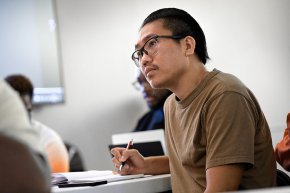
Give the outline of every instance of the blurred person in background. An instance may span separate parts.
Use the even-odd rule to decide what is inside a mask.
[[[137,73],[137,79],[133,84],[134,88],[137,90],[141,91],[142,94],[149,108],[149,111],[142,116],[138,121],[137,125],[133,131],[135,132],[139,131],[143,131],[159,129],[163,129],[165,128],[164,121],[164,114],[163,107],[164,103],[167,98],[171,93],[171,91],[164,89],[153,89],[148,82],[140,70],[138,70]]]
[[[47,155],[47,159],[48,159],[51,170],[52,173],[61,172],[69,172],[69,157],[68,152],[62,139],[59,134],[52,129],[36,120],[32,119],[31,115],[32,107],[33,89],[33,85],[29,79],[25,76],[20,74],[14,74],[6,77],[5,79],[8,84],[18,92],[25,106],[29,116],[32,127],[39,131],[40,135],[41,143],[43,146]]]
[[[22,103],[15,91],[4,81],[0,79],[0,155],[0,192],[11,193],[46,193],[50,192],[50,176],[49,167],[44,150],[40,142],[39,133],[35,128],[32,128],[29,122],[28,116]]]

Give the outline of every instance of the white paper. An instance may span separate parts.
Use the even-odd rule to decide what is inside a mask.
[[[109,170],[90,170],[92,171],[78,172],[73,172],[59,173],[55,173],[51,175],[55,177],[58,176],[64,176],[66,177],[68,181],[78,181],[82,180],[87,181],[101,181],[105,180],[108,182],[118,181],[131,179],[144,177],[144,174],[128,175],[121,175]]]

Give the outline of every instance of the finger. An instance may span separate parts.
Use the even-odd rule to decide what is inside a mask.
[[[120,161],[115,157],[113,157],[112,160],[113,163],[116,164],[120,165]]]
[[[115,156],[121,155],[120,154],[120,149],[118,148],[112,148],[111,150],[111,154]]]
[[[135,151],[137,150],[134,149],[129,149],[131,150],[127,150],[122,152],[122,157],[121,155],[120,161],[123,162],[132,157],[135,155]]]
[[[128,164],[125,164],[123,168],[121,169],[123,170],[119,170],[118,168],[118,173],[122,175],[126,175],[131,174],[129,170],[129,168],[130,168]]]
[[[124,150],[124,148],[115,148],[111,149],[111,154],[119,160],[120,160],[120,159],[122,156],[122,154]]]
[[[119,164],[115,164],[115,168],[118,174],[119,170],[120,165]]]
[[[121,162],[125,161],[129,159],[134,160],[134,159],[138,159],[138,157],[142,156],[139,152],[139,151],[135,149],[132,149],[124,151],[120,160]]]
[[[117,172],[122,175],[123,175],[138,174],[138,170],[136,170],[136,169],[133,165],[127,164],[125,164],[122,170]]]

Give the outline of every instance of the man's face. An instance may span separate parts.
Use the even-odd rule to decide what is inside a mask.
[[[170,89],[178,84],[178,79],[184,69],[183,65],[186,61],[184,51],[184,47],[181,39],[178,43],[176,40],[165,38],[159,38],[157,42],[158,42],[158,49],[155,55],[148,55],[144,54],[140,62],[140,68],[143,73],[150,84],[154,88],[163,88]],[[140,31],[138,40],[136,45],[136,49],[140,49],[149,38],[155,35],[164,35],[171,36],[172,32],[170,30],[163,28],[163,20],[157,20],[143,26]]]
[[[154,108],[158,106],[162,103],[163,103],[165,98],[170,94],[170,91],[169,91],[165,89],[153,89],[148,82],[142,73],[140,72],[137,79],[138,82],[141,86],[141,91],[143,96],[147,103],[147,104],[150,108]]]

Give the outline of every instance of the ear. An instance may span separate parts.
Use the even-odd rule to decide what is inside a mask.
[[[185,56],[193,55],[195,51],[195,49],[196,43],[194,38],[190,36],[186,36],[184,39],[185,43]]]

